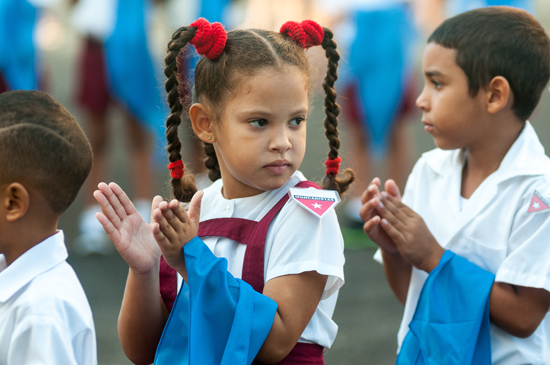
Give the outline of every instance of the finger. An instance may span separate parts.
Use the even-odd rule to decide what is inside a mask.
[[[113,243],[118,242],[119,242],[121,237],[119,232],[114,226],[108,218],[102,213],[99,212],[95,214],[96,217],[103,227],[103,228],[110,238]]]
[[[160,249],[161,248],[166,247],[170,245],[169,241],[160,228],[160,225],[157,223],[152,223],[151,226],[153,235]]]
[[[189,218],[196,223],[198,223],[200,218],[201,203],[204,192],[200,190],[196,192],[191,200],[189,207],[188,214]]]
[[[111,186],[101,182],[98,186],[99,190],[103,193],[109,202],[114,212],[118,217],[122,221],[128,216],[121,202],[119,197],[115,194]]]
[[[169,224],[161,209],[168,205],[166,202],[161,202],[158,208],[153,211],[152,216],[153,220],[154,220],[153,224],[158,224],[160,230],[166,237],[168,241],[174,241],[177,235],[173,227]]]
[[[404,237],[402,233],[393,225],[387,220],[384,218],[380,220],[380,225],[382,228],[395,244],[399,245],[404,242]]]
[[[163,199],[161,196],[158,195],[153,198],[151,206],[151,216],[147,218],[149,218],[149,222],[153,222],[152,216],[152,212],[156,209],[157,209],[161,201],[162,203]]]
[[[373,200],[378,200],[378,205],[376,206],[376,210],[378,214],[379,214],[381,218],[387,220],[392,225],[398,229],[402,229],[403,223],[397,218],[395,213],[391,211],[385,203],[377,198]]]
[[[181,232],[182,228],[183,228],[183,224],[187,223],[189,219],[186,213],[181,213],[180,217],[176,216],[173,209],[181,208],[181,206],[179,207],[179,203],[177,200],[173,200],[169,203],[163,202],[159,204],[159,208],[167,222],[176,232]]]
[[[385,189],[388,194],[401,200],[401,195],[398,187],[394,180],[390,179],[388,179],[385,183]]]
[[[96,200],[100,205],[102,211],[105,216],[111,223],[114,227],[118,229],[121,225],[121,219],[116,213],[111,204],[103,192],[99,190],[95,190],[93,195]]]
[[[371,218],[372,218],[372,215],[378,204],[378,199],[371,199],[361,206],[359,213],[361,219],[365,222]]]
[[[189,219],[188,214],[179,201],[175,199],[174,199],[169,203],[169,207],[172,211],[175,216],[182,222],[187,222]]]
[[[408,218],[412,218],[416,216],[416,213],[406,205],[402,203],[402,201],[397,198],[390,195],[385,192],[381,193],[382,202],[399,220],[403,221]]]
[[[112,182],[108,185],[112,190],[119,200],[122,207],[127,215],[133,214],[137,212],[136,208],[126,194],[116,183]]]
[[[366,234],[370,236],[371,236],[374,234],[373,229],[377,227],[379,225],[381,218],[378,216],[374,216],[374,217],[364,223],[366,224],[363,225],[363,229]]]
[[[361,200],[362,204],[364,204],[371,199],[376,196],[379,195],[379,185],[375,184],[376,183],[371,183],[362,195]],[[379,178],[375,178],[375,180],[377,179]]]

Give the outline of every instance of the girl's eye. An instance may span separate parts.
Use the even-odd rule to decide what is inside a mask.
[[[257,127],[263,127],[267,125],[267,120],[263,119],[259,119],[257,120],[256,120],[249,122],[252,126]]]
[[[295,126],[299,126],[304,122],[305,118],[301,117],[299,117],[289,121],[290,125]]]

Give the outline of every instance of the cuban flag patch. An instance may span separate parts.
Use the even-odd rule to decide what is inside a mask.
[[[290,188],[289,193],[290,197],[312,214],[319,218],[320,218],[330,210],[335,208],[341,202],[338,192],[331,190],[322,190],[311,187],[309,188]]]
[[[527,213],[539,212],[540,211],[546,210],[550,208],[550,204],[542,196],[539,192],[535,190],[530,203]]]

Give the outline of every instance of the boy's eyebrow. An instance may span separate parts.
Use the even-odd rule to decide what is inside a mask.
[[[434,71],[426,71],[424,72],[427,77],[431,77],[435,76],[440,77],[445,76],[442,73],[436,70],[432,70]]]

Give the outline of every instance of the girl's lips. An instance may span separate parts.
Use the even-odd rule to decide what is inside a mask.
[[[267,170],[276,175],[279,175],[284,173],[289,166],[291,164],[287,161],[277,161],[273,163],[272,163],[263,167],[267,169]]]

